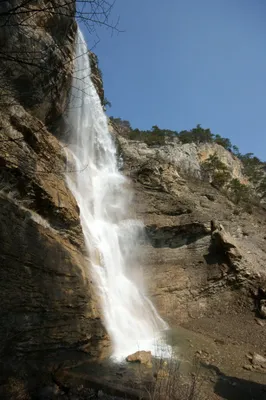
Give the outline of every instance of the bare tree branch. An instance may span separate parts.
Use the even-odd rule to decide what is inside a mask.
[[[114,24],[109,22],[111,14],[115,1],[99,0],[52,0],[48,2],[41,2],[34,0],[18,0],[4,1],[0,0],[0,106],[4,108],[21,102],[12,84],[12,75],[16,70],[16,82],[30,75],[32,82],[38,82],[40,75],[44,75],[48,84],[45,89],[45,95],[48,101],[57,89],[55,83],[54,76],[60,74],[60,68],[61,70],[69,64],[72,65],[75,59],[73,56],[65,57],[64,50],[64,43],[75,20],[85,26],[90,35],[94,34],[97,38],[97,27],[103,26],[114,31],[118,31],[118,26],[119,18]],[[50,18],[54,17],[64,18],[63,30],[52,43],[51,52],[61,54],[64,61],[62,65],[51,65],[46,61],[49,50],[38,47],[38,36],[34,37],[34,32],[39,29],[35,19],[40,15],[45,20],[46,16]],[[13,31],[20,35],[28,35],[32,44],[28,49],[24,46],[7,46],[8,40]],[[32,97],[32,87],[27,85],[23,85],[23,80],[19,91],[19,97],[28,98]],[[0,128],[0,132],[1,136],[0,141],[7,141],[12,139],[3,136],[3,128]],[[41,108],[42,104],[35,105],[35,109]],[[54,123],[57,124],[57,118],[54,118]],[[98,39],[94,46],[100,41]],[[67,103],[65,109],[69,107]]]

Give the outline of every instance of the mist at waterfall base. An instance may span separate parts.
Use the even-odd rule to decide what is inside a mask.
[[[76,53],[69,109],[67,117],[71,132],[67,147],[67,154],[69,162],[67,177],[67,182],[76,200],[80,210],[80,218],[86,245],[91,261],[88,266],[92,271],[101,300],[105,325],[112,341],[113,355],[114,360],[120,360],[139,350],[150,350],[155,355],[161,356],[169,352],[168,346],[163,344],[162,333],[167,327],[148,298],[141,292],[141,288],[132,279],[132,270],[137,269],[138,239],[143,229],[142,223],[128,218],[130,205],[132,197],[127,180],[119,171],[117,163],[116,148],[108,128],[108,122],[98,95],[90,77],[90,67],[87,46],[80,30],[76,40]]]

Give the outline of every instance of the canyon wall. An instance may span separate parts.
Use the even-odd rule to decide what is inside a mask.
[[[144,257],[144,273],[148,292],[161,314],[172,326],[205,316],[230,312],[234,309],[238,312],[244,309],[256,310],[256,297],[260,288],[265,289],[266,236],[265,227],[266,217],[264,209],[256,206],[244,208],[231,202],[223,192],[214,187],[208,182],[202,179],[201,164],[208,156],[215,153],[230,171],[231,177],[246,182],[241,163],[233,154],[216,144],[183,144],[177,141],[163,145],[148,145],[144,142],[127,139],[126,133],[121,135],[115,126],[111,125],[123,161],[122,168],[129,179],[135,192],[135,216],[144,221],[147,240],[143,247]]]
[[[0,4],[1,31],[0,86],[1,93],[0,116],[0,237],[1,246],[0,259],[0,317],[1,367],[3,379],[6,374],[14,373],[33,360],[40,369],[46,359],[55,367],[63,360],[67,362],[85,354],[91,358],[99,358],[107,337],[101,322],[97,299],[89,272],[89,258],[85,251],[77,204],[65,182],[66,157],[64,149],[54,134],[63,135],[64,122],[62,116],[67,110],[75,50],[76,23],[74,19],[75,11],[75,2],[54,1],[22,2],[16,0]]]

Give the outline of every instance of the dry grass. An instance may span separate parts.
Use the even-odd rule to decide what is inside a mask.
[[[184,361],[184,364],[179,360],[177,355],[171,349],[171,354],[166,358],[162,356],[160,357],[154,357],[152,361],[152,368],[139,364],[137,384],[134,388],[140,391],[139,400],[203,400],[204,397],[201,388],[202,390],[203,377],[199,358],[195,357],[191,363]]]
[[[201,384],[200,379],[200,369],[197,361],[193,367],[193,371],[190,375],[190,378],[184,378],[180,371],[180,362],[176,359],[172,358],[167,360],[160,359],[155,361],[155,366],[154,379],[147,391],[150,400],[200,400],[200,388]]]

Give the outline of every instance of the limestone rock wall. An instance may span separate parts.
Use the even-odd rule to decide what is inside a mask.
[[[65,360],[71,359],[71,354],[79,351],[86,352],[92,359],[100,356],[106,336],[100,318],[97,298],[89,271],[90,264],[85,249],[79,217],[79,211],[75,201],[65,182],[64,174],[65,168],[65,158],[64,151],[58,141],[46,128],[43,123],[18,106],[11,106],[5,113],[0,112],[1,125],[0,136],[0,238],[1,245],[0,260],[0,321],[1,361],[7,369],[17,366],[14,360],[26,358],[32,359],[41,358],[42,363],[47,356],[54,366],[58,362],[59,353]]]
[[[61,361],[68,362],[72,359],[79,359],[84,355],[94,358],[100,357],[107,343],[106,333],[102,324],[97,298],[90,274],[89,256],[85,249],[77,204],[65,182],[65,170],[66,162],[64,148],[52,133],[55,127],[61,127],[62,115],[66,110],[75,53],[75,2],[55,1],[26,1],[15,0],[0,3],[0,88],[1,92],[0,109],[0,327],[0,355],[1,379],[11,373],[16,374],[32,361],[37,369],[41,367],[46,359],[56,368]]]
[[[219,158],[227,167],[231,174],[232,178],[238,178],[242,183],[246,182],[246,179],[243,174],[243,167],[240,161],[231,153],[218,144],[212,143],[200,144],[198,145],[194,143],[182,144],[177,140],[164,145],[153,146],[149,146],[145,143],[140,141],[127,140],[125,136],[119,135],[118,140],[119,144],[123,149],[123,156],[125,160],[129,160],[132,167],[135,159],[136,165],[141,163],[157,161],[168,162],[175,167],[177,172],[188,175],[193,178],[201,179],[201,163],[205,161],[212,154],[216,153]],[[113,130],[112,124],[111,126],[111,130]]]
[[[242,179],[241,163],[219,145],[181,145],[177,143],[161,146],[148,147],[145,143],[128,140],[114,131],[123,161],[122,170],[130,179],[135,195],[135,216],[143,220],[146,228],[147,241],[143,248],[144,272],[147,290],[162,316],[172,325],[208,315],[229,313],[234,309],[241,313],[241,307],[254,310],[254,296],[260,287],[265,287],[266,281],[265,267],[266,257],[265,247],[266,233],[265,229],[266,215],[263,209],[254,207],[251,213],[233,203],[207,182],[200,179],[200,162],[216,151],[231,171],[232,176]],[[211,225],[211,220],[218,220],[222,225],[225,233],[223,247],[217,244]]]

